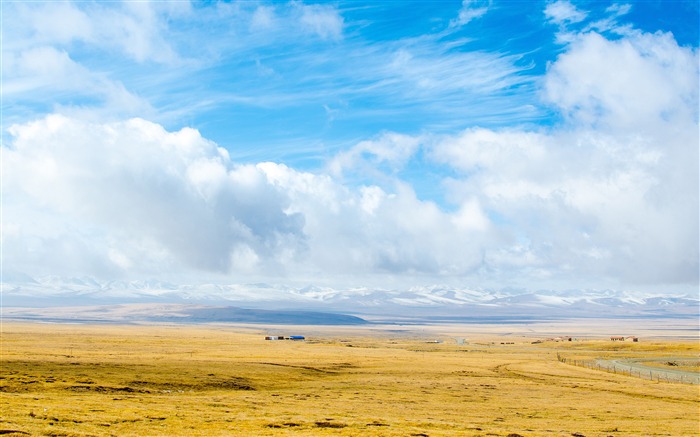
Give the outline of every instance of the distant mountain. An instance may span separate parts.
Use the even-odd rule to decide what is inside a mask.
[[[179,285],[156,280],[136,281],[101,281],[91,278],[30,277],[22,274],[4,275],[3,292],[3,307],[44,307],[138,303],[181,304],[185,303],[219,307],[233,306],[277,311],[277,318],[288,317],[278,310],[327,312],[351,314],[441,317],[531,316],[556,318],[567,317],[615,316],[624,317],[697,317],[700,304],[699,296],[625,292],[612,290],[566,290],[562,291],[509,289],[495,290],[450,287],[437,285],[402,289],[382,289],[360,288],[337,289],[317,286],[294,287],[262,283],[248,284],[219,284]],[[225,318],[231,316],[244,317],[232,310],[207,310],[209,319]],[[254,317],[264,317],[263,312]],[[196,319],[196,312],[189,315]]]

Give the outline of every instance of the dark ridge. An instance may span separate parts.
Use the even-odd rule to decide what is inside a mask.
[[[359,317],[343,314],[307,311],[295,311],[248,309],[233,307],[211,307],[209,308],[195,308],[187,311],[188,317],[179,317],[178,321],[195,323],[200,322],[224,322],[286,324],[301,325],[359,325],[370,323]]]

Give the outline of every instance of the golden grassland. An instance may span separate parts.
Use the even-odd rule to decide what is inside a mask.
[[[700,351],[697,340],[662,340],[614,344],[603,339],[531,344],[532,338],[521,336],[469,335],[469,327],[427,331],[413,329],[284,327],[272,331],[250,326],[176,326],[56,325],[5,322],[2,327],[2,372],[0,376],[0,433],[7,435],[64,436],[462,436],[696,436],[700,434],[700,390],[698,385],[657,382],[560,363],[556,354],[582,358],[650,358],[670,356],[697,361]],[[264,334],[308,334],[306,342],[264,341]],[[460,346],[448,336],[460,328],[469,341]],[[433,338],[443,339],[444,343],[426,343]]]

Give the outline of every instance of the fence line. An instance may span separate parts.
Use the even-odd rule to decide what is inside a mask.
[[[652,381],[675,383],[700,384],[700,375],[690,375],[682,373],[671,372],[661,369],[639,368],[629,364],[600,359],[594,360],[582,360],[563,357],[557,352],[557,358],[559,362],[575,366],[582,367],[640,378]]]

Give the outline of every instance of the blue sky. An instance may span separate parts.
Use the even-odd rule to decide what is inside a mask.
[[[697,290],[698,278],[698,3],[694,1],[474,1],[228,2],[2,2],[4,269],[28,274],[236,282],[268,279],[282,282],[390,286],[437,283],[500,287]]]

